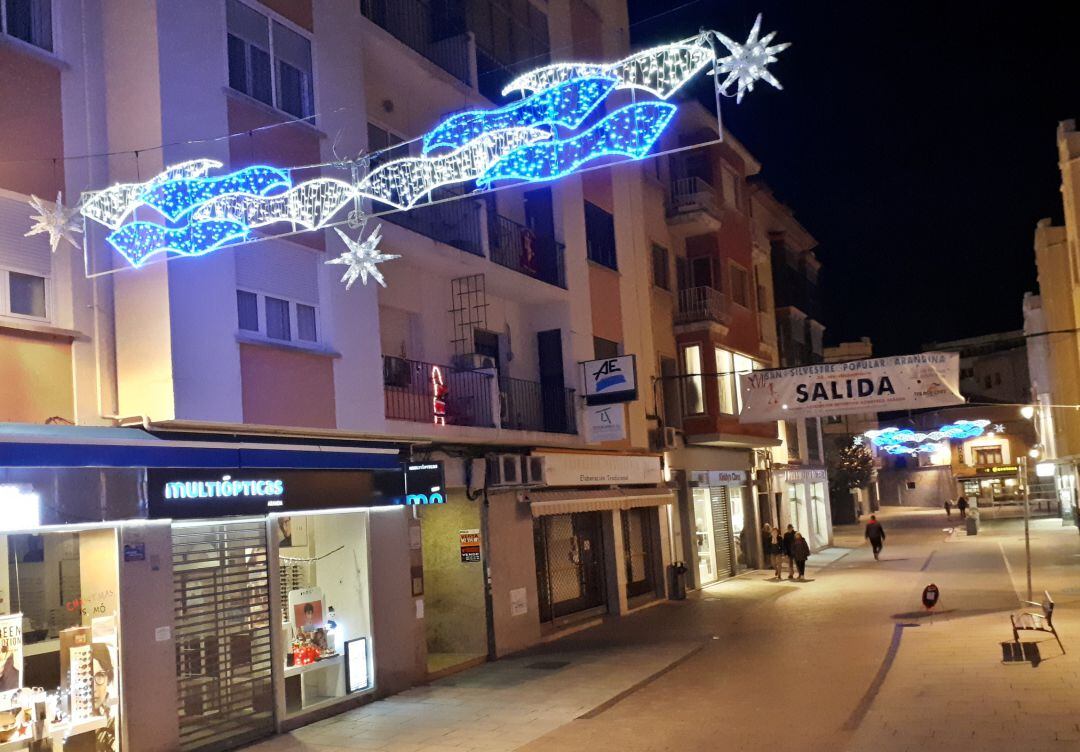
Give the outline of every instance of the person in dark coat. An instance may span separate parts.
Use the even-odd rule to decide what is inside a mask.
[[[944,502],[944,508],[947,514],[947,518],[951,518],[952,504],[951,499],[946,499]]]
[[[762,569],[772,567],[771,542],[771,534],[772,528],[770,523],[766,522],[762,527],[761,536],[762,541],[763,563]]]
[[[882,549],[886,535],[881,523],[876,520],[876,515],[871,515],[870,522],[866,525],[865,534],[865,538],[870,542],[875,560],[879,560],[879,554]]]
[[[805,580],[805,572],[806,562],[810,554],[810,549],[808,543],[800,533],[795,532],[794,539],[792,543],[792,556],[798,571],[798,580],[802,581]]]
[[[795,540],[796,532],[793,525],[789,524],[786,531],[783,535],[783,553],[787,560],[788,570],[788,579],[794,579],[794,572],[795,570],[792,546]]]
[[[960,496],[957,501],[956,505],[960,515],[961,519],[966,518],[967,515],[968,503],[964,496]]]
[[[768,553],[771,558],[776,580],[782,579],[782,571],[784,555],[783,552],[783,539],[778,528],[772,528],[768,540]]]

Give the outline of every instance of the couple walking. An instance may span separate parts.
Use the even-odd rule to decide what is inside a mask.
[[[794,572],[797,567],[799,580],[805,580],[805,566],[810,553],[809,545],[801,533],[797,532],[791,524],[787,525],[787,531],[781,534],[780,527],[773,528],[768,522],[763,527],[763,549],[767,559],[771,561],[775,574],[775,580],[781,580],[783,567],[787,563],[789,580],[795,579]]]

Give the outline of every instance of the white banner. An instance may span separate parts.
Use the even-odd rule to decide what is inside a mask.
[[[585,411],[585,430],[586,442],[591,444],[609,441],[617,441],[625,438],[625,408],[621,403],[612,405],[586,406]]]
[[[875,358],[859,361],[817,365],[740,374],[739,381],[743,404],[739,422],[749,423],[798,418],[949,406],[965,402],[959,391],[959,353],[933,352],[915,355]]]

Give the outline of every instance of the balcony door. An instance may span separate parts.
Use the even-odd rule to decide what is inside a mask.
[[[555,248],[555,231],[551,188],[542,188],[524,192],[525,224],[531,234],[526,240],[523,263],[530,262],[532,267],[543,280],[557,280],[559,276]]]
[[[569,410],[563,369],[561,329],[555,329],[538,332],[537,337],[543,419],[544,430],[550,432],[567,432],[569,420]]]
[[[705,287],[719,289],[719,274],[714,275],[714,266],[712,258],[707,256],[694,258],[690,260],[690,287]]]

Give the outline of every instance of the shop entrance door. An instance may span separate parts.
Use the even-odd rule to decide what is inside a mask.
[[[692,488],[695,525],[696,550],[698,565],[698,585],[702,586],[714,582],[718,579],[717,565],[713,540],[712,506],[709,489],[705,488]]]
[[[716,558],[717,573],[718,577],[729,577],[735,574],[735,554],[732,537],[730,503],[728,488],[724,486],[712,486],[709,490],[711,499],[713,526],[713,535]]]
[[[628,598],[650,594],[655,594],[656,589],[654,537],[656,525],[656,507],[640,507],[626,510],[622,513],[622,521],[626,576],[626,593]]]
[[[534,520],[534,544],[536,559],[540,616],[542,622],[553,622],[572,615],[580,615],[605,606],[606,598],[601,516],[599,512],[583,512],[571,514],[542,516]]]
[[[265,522],[257,520],[248,522],[172,527],[172,545],[180,750],[211,752],[233,748],[274,733],[274,726],[268,561]]]

